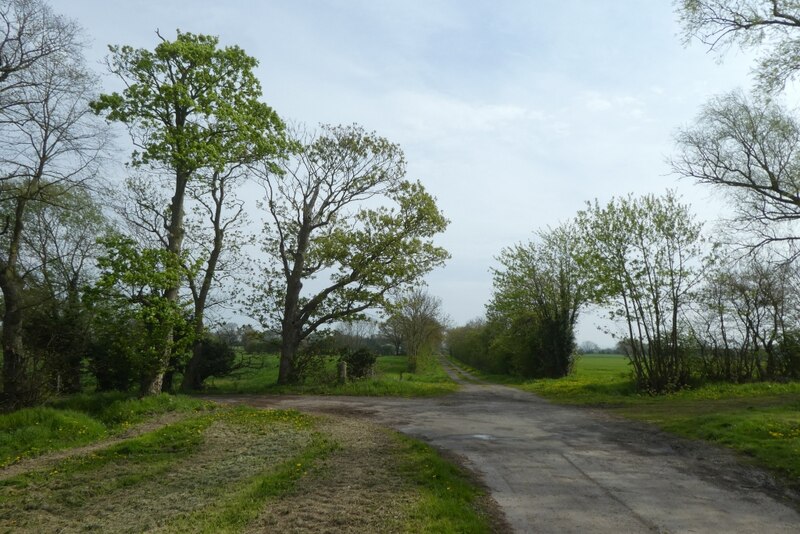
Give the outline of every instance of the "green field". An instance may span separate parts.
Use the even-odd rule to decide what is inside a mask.
[[[430,357],[420,359],[416,373],[407,373],[407,360],[405,356],[381,356],[377,359],[374,377],[349,381],[345,384],[337,384],[336,375],[336,358],[328,358],[323,367],[303,384],[288,386],[280,386],[276,384],[278,375],[278,355],[262,355],[257,357],[254,367],[239,369],[227,377],[207,380],[207,393],[214,394],[244,393],[307,394],[378,396],[432,396],[446,394],[458,389],[457,384],[451,380],[444,371],[436,358]]]

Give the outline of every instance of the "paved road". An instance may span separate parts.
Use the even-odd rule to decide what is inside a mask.
[[[464,457],[468,467],[480,473],[513,528],[518,532],[581,533],[691,532],[696,533],[800,533],[800,514],[790,505],[783,504],[771,479],[760,471],[738,465],[732,456],[715,448],[674,438],[639,424],[620,420],[593,410],[558,406],[521,391],[497,385],[465,383],[459,392],[445,397],[428,399],[367,398],[363,397],[284,397],[244,396],[227,399],[262,406],[363,415]]]

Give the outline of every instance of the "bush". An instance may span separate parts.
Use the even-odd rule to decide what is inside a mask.
[[[140,368],[134,354],[130,351],[121,349],[115,339],[105,336],[100,336],[89,345],[89,367],[96,380],[98,391],[127,391],[131,389],[140,375]]]
[[[207,338],[201,341],[201,358],[198,364],[198,373],[201,383],[207,378],[212,376],[217,377],[222,377],[228,375],[235,369],[236,353],[232,347],[226,342],[222,340],[213,338]]]
[[[347,373],[349,378],[363,378],[370,375],[373,367],[377,360],[377,355],[367,349],[362,348],[354,351],[346,349],[339,359],[347,364]]]

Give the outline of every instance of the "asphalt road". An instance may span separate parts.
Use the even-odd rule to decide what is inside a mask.
[[[554,405],[531,394],[498,385],[468,383],[462,381],[462,390],[449,396],[430,399],[410,399],[362,397],[240,396],[218,399],[255,405],[364,416],[463,457],[466,466],[480,474],[515,531],[551,533],[635,533],[639,532],[746,533],[800,533],[800,517],[797,506],[769,476],[759,470],[739,464],[730,453],[714,447],[669,436],[645,425],[615,418],[599,411]]]

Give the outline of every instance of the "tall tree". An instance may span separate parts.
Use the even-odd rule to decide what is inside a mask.
[[[188,187],[201,170],[211,174],[225,173],[231,164],[267,159],[283,150],[283,123],[272,109],[260,101],[261,87],[253,72],[258,62],[237,46],[219,47],[217,37],[179,32],[173,42],[159,36],[161,41],[152,51],[124,46],[111,46],[107,67],[127,85],[122,93],[105,94],[93,103],[94,110],[126,125],[136,148],[131,157],[131,165],[169,173],[173,180],[172,196],[168,208],[165,249],[178,258],[182,256],[185,233],[185,206]],[[159,393],[169,361],[172,331],[166,333],[161,356],[151,375],[142,382],[142,393]],[[181,282],[165,290],[164,296],[172,303],[178,303]]]
[[[196,271],[196,275],[187,277],[193,304],[193,316],[192,320],[194,339],[191,356],[184,369],[181,389],[185,391],[200,389],[203,379],[199,371],[203,364],[206,332],[206,318],[209,311],[214,305],[226,305],[226,300],[212,297],[212,289],[226,278],[231,279],[235,277],[235,272],[243,266],[242,250],[245,244],[251,244],[252,240],[244,235],[243,228],[247,221],[244,202],[236,196],[236,189],[250,178],[245,169],[237,165],[230,165],[223,171],[215,171],[201,176],[188,191],[194,202],[193,217],[189,218],[188,226],[193,231],[186,237],[190,242],[186,256],[188,260],[183,269],[188,273]]]
[[[747,48],[763,48],[756,72],[760,86],[770,93],[782,89],[787,81],[795,77],[800,67],[800,4],[795,0],[681,0],[677,3],[679,16],[684,27],[687,40],[697,39],[714,50],[725,49],[734,44]]]
[[[750,244],[756,247],[779,241],[790,242],[798,240],[795,224],[800,218],[800,123],[776,103],[750,100],[738,91],[713,99],[707,104],[693,126],[684,129],[676,136],[680,154],[672,160],[673,169],[680,175],[714,187],[732,198],[736,213],[731,226],[757,238]]]
[[[680,203],[673,192],[661,196],[651,195],[613,199],[605,206],[594,203],[578,214],[577,223],[583,239],[583,251],[580,256],[581,265],[591,276],[590,282],[595,289],[594,300],[612,306],[611,319],[621,319],[625,326],[624,339],[637,383],[642,390],[657,393],[669,391],[685,384],[689,377],[688,362],[680,345],[680,322],[692,296],[691,292],[701,281],[701,262],[704,253],[701,224],[695,222],[687,206]]]
[[[92,117],[88,107],[96,81],[85,67],[79,31],[74,23],[53,13],[45,3],[31,0],[5,3],[2,12],[5,34],[0,40],[0,150],[0,198],[2,202],[3,220],[0,226],[0,288],[3,294],[2,340],[3,356],[3,394],[8,405],[16,406],[33,400],[37,392],[29,387],[26,350],[23,341],[23,330],[26,311],[24,302],[28,272],[22,267],[31,209],[42,203],[68,205],[68,193],[95,177],[105,144],[105,128]]]
[[[20,98],[27,93],[23,89],[29,88],[37,83],[35,78],[28,75],[29,71],[46,60],[55,56],[72,57],[80,56],[82,45],[80,28],[75,22],[53,12],[49,5],[41,0],[6,0],[0,6],[0,110],[7,111],[23,103]]]
[[[569,224],[539,233],[537,241],[504,249],[498,259],[502,267],[493,270],[494,278],[493,298],[487,308],[491,321],[505,325],[505,334],[512,342],[512,359],[516,361],[517,371],[526,376],[558,378],[566,375],[571,371],[575,349],[575,327],[579,313],[590,298],[587,276],[578,265],[577,258],[580,242],[579,233],[574,225]]]
[[[393,322],[397,324],[408,361],[408,371],[416,372],[420,356],[436,351],[443,340],[446,320],[441,308],[441,299],[428,294],[424,289],[418,287],[399,294],[388,307],[391,314],[387,322]]]
[[[299,380],[295,360],[300,343],[323,325],[360,318],[361,311],[384,305],[388,291],[412,284],[448,257],[447,251],[433,244],[432,238],[446,228],[448,222],[440,212],[433,197],[418,183],[404,180],[405,164],[401,148],[359,127],[329,127],[317,134],[297,141],[301,147],[295,157],[285,162],[278,173],[271,165],[260,168],[266,193],[265,205],[268,215],[262,249],[274,261],[264,275],[265,283],[258,288],[250,304],[251,311],[265,326],[280,331],[282,338],[279,384]]]

